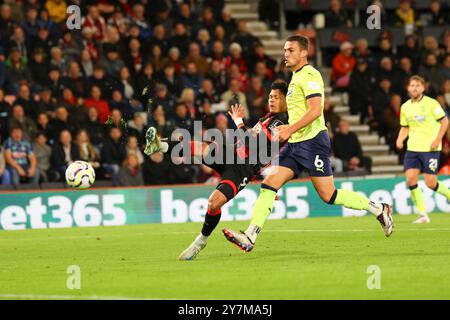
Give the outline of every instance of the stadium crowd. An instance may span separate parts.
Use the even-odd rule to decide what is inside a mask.
[[[290,81],[290,75],[283,63],[268,56],[261,41],[249,32],[245,21],[234,19],[222,0],[188,1],[139,1],[117,0],[92,1],[36,0],[16,1],[4,0],[0,10],[0,177],[2,184],[12,184],[63,181],[65,168],[73,161],[79,159],[90,162],[96,170],[98,179],[110,180],[119,185],[145,185],[218,181],[219,177],[206,166],[171,163],[170,154],[157,153],[149,157],[143,155],[146,128],[154,126],[162,137],[169,137],[176,127],[193,131],[193,120],[201,120],[205,129],[216,128],[223,130],[234,125],[226,113],[230,105],[239,102],[244,106],[247,125],[252,125],[267,112],[267,101],[271,82],[277,79]],[[379,39],[379,47],[369,48],[365,39],[341,43],[340,50],[332,60],[331,84],[336,91],[348,92],[351,112],[357,114],[392,145],[399,127],[399,107],[406,98],[405,82],[410,74],[419,73],[428,80],[428,94],[438,99],[447,111],[450,104],[450,32],[438,39],[411,34],[400,47],[393,47],[388,33]],[[357,136],[349,131],[348,124],[333,112],[333,107],[326,99],[325,112],[334,146],[334,167],[337,172],[363,168],[370,173],[370,158],[364,157]],[[73,3],[79,5],[83,16],[80,30],[69,30],[66,25],[66,8]],[[351,26],[341,11],[341,1],[331,0],[326,22]],[[415,10],[401,1],[398,17],[393,23],[410,23]],[[437,22],[447,24],[446,17],[434,9],[436,1],[432,1],[431,10]],[[443,152],[446,162],[450,163],[448,142]]]

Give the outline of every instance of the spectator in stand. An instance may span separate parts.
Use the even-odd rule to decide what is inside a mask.
[[[117,86],[121,91],[124,97],[131,100],[135,98],[135,94],[136,92],[134,88],[136,87],[134,81],[129,72],[128,68],[124,66],[120,70],[119,74],[119,78]]]
[[[369,68],[366,60],[362,58],[359,58],[355,69],[352,73],[350,77],[350,81],[348,89],[349,95],[349,99],[350,113],[353,115],[360,114],[360,123],[364,123],[365,119],[367,118],[368,108],[370,101],[370,97],[373,90],[374,80],[373,76]]]
[[[54,115],[56,99],[53,97],[50,88],[46,87],[44,87],[39,93],[38,110],[40,110],[40,112],[44,112],[48,114],[49,116],[53,116]]]
[[[146,62],[143,66],[140,71],[137,75],[136,80],[137,92],[138,92],[142,93],[145,88],[151,88],[151,90],[153,90],[155,83],[155,75],[154,68],[151,62]]]
[[[333,148],[335,156],[339,159],[344,160],[344,167],[346,171],[352,171],[357,170],[360,168],[364,168],[370,175],[371,171],[372,162],[371,158],[363,156],[362,149],[360,143],[356,134],[350,131],[349,125],[346,120],[341,120],[339,124],[339,132],[337,132],[333,140]]]
[[[54,142],[52,138],[52,137],[54,130],[49,118],[48,114],[44,112],[43,112],[38,115],[37,122],[37,127],[38,133],[42,133],[44,134],[46,139],[46,143],[50,144],[50,146]]]
[[[393,94],[388,108],[385,109],[383,115],[384,121],[386,128],[386,139],[387,143],[392,151],[397,151],[395,146],[398,135],[400,128],[400,111],[402,103],[402,99],[400,95],[396,94]]]
[[[94,63],[91,58],[89,50],[85,49],[81,52],[80,58],[81,72],[83,77],[88,78],[92,76],[93,74],[94,67]]]
[[[183,71],[183,64],[181,58],[180,51],[178,47],[174,46],[169,49],[168,61],[167,64],[171,64],[173,65],[175,69],[175,73],[178,75],[181,75]]]
[[[78,62],[72,61],[70,63],[68,76],[64,78],[65,87],[71,89],[71,90],[75,96],[86,97],[88,96],[89,88],[88,84],[86,79],[81,72]]]
[[[90,108],[88,111],[88,119],[86,123],[81,125],[81,127],[86,129],[90,138],[91,143],[98,149],[100,149],[104,141],[105,135],[105,133],[102,122],[101,124],[98,117],[98,112],[96,108]]]
[[[255,73],[256,69],[255,67],[258,62],[260,62],[264,63],[264,64],[268,70],[268,74],[270,74],[270,78],[272,78],[272,75],[275,73],[276,61],[265,53],[264,45],[260,42],[256,42],[254,48],[253,53],[249,58],[250,73]]]
[[[127,129],[129,136],[133,136],[137,137],[139,146],[143,146],[146,144],[145,137],[147,126],[144,119],[143,114],[139,112],[135,112],[137,113],[134,113],[133,117],[128,123],[128,129]]]
[[[131,154],[135,155],[137,158],[139,165],[142,165],[144,161],[144,157],[139,147],[138,138],[135,136],[131,135],[128,137],[128,141],[126,146],[126,150],[127,156]]]
[[[89,99],[87,99],[85,104],[87,108],[93,108],[97,109],[99,115],[99,119],[101,123],[105,123],[107,121],[108,117],[110,114],[110,109],[108,104],[107,101],[102,98],[102,96],[101,89],[97,86],[92,86],[91,89],[91,95]]]
[[[379,79],[386,78],[390,79],[391,83],[391,87],[393,92],[398,93],[402,92],[403,88],[403,84],[401,82],[400,75],[398,71],[393,67],[393,61],[388,56],[382,58],[380,62],[380,66],[376,76],[376,77],[379,82]]]
[[[17,127],[21,129],[21,134],[26,140],[31,141],[33,140],[37,132],[36,125],[34,121],[25,115],[24,108],[19,104],[15,104],[12,108],[10,117],[8,121],[8,125],[9,131]]]
[[[148,39],[151,35],[151,27],[149,23],[147,21],[145,17],[145,8],[143,4],[141,3],[135,3],[133,6],[132,10],[131,19],[131,23],[136,25],[139,26],[140,31],[140,35],[142,39]]]
[[[193,133],[193,118],[190,116],[188,108],[185,103],[181,102],[180,102],[176,105],[175,112],[175,113],[172,119],[176,127],[179,128],[188,130],[191,133]]]
[[[333,139],[337,131],[337,129],[341,120],[341,117],[333,110],[334,106],[332,105],[331,104],[329,99],[325,97],[324,106],[324,111],[325,123],[328,129],[329,135],[330,135],[330,139]]]
[[[94,39],[100,42],[104,40],[106,33],[106,21],[101,15],[99,8],[95,5],[90,5],[88,8],[88,12],[86,16],[82,20],[82,26],[83,30],[89,30],[92,34]]]
[[[118,174],[117,183],[120,186],[144,186],[144,181],[143,177],[142,172],[138,158],[135,154],[128,154],[122,166],[121,166]]]
[[[37,167],[39,170],[41,179],[44,183],[50,181],[49,171],[50,169],[50,160],[52,152],[51,147],[47,143],[47,135],[41,131],[37,133],[34,143],[33,142],[32,149],[35,155],[37,162]]]
[[[50,56],[50,67],[57,67],[61,74],[65,76],[67,73],[67,62],[63,57],[61,48],[54,46],[56,47],[51,47],[50,52],[49,50]]]
[[[28,39],[33,39],[37,37],[38,35],[39,22],[38,19],[38,8],[35,6],[31,6],[24,10],[26,13],[26,19],[24,22],[23,27],[27,36]]]
[[[64,90],[64,86],[63,82],[61,78],[61,73],[58,67],[53,66],[52,68],[51,66],[48,75],[48,86],[52,93],[52,96],[56,99],[61,98],[63,90]]]
[[[206,77],[210,79],[213,82],[215,89],[218,93],[219,94],[223,94],[227,89],[227,77],[225,69],[219,61],[215,60],[213,60],[211,65],[211,69],[209,73],[208,73]]]
[[[257,77],[251,77],[251,83],[250,88],[246,94],[246,98],[248,105],[250,118],[249,123],[251,126],[257,123],[259,119],[264,116],[267,112],[268,92],[262,84],[261,78]]]
[[[16,94],[18,90],[18,84],[23,83],[30,83],[32,79],[30,71],[28,66],[26,57],[22,56],[19,48],[13,47],[9,56],[6,60],[5,63],[6,68],[5,73],[5,87],[7,88],[7,92],[12,94]]]
[[[246,73],[241,73],[237,64],[232,64],[229,69],[229,81],[236,80],[239,84],[239,90],[245,93],[248,89],[249,84],[249,80]]]
[[[93,73],[91,77],[89,77],[89,84],[91,88],[94,86],[98,86],[106,100],[111,98],[113,83],[113,79],[106,77],[105,72],[103,67],[99,65],[96,65],[93,70]]]
[[[112,98],[109,103],[110,109],[111,110],[117,109],[118,110],[122,113],[125,120],[127,120],[131,119],[133,115],[137,110],[138,109],[134,109],[129,100],[124,98],[120,90],[114,90],[112,94]]]
[[[73,162],[80,158],[78,146],[72,142],[72,135],[70,131],[65,129],[60,132],[58,143],[57,141],[52,147],[51,160],[52,167],[56,172],[58,181],[64,181],[65,176],[65,172],[68,166]]]
[[[333,28],[346,27],[351,28],[352,26],[352,22],[347,13],[341,6],[341,1],[339,0],[331,0],[330,3],[330,9],[326,11],[325,15],[325,19],[326,27],[329,28]]]
[[[404,57],[407,57],[411,61],[413,73],[416,73],[420,64],[421,53],[417,38],[415,35],[407,35],[405,38],[405,44],[401,46],[398,46],[397,51],[398,51],[397,56],[400,59]]]
[[[413,32],[416,21],[416,15],[413,8],[412,9],[410,0],[401,0],[398,6],[392,19],[393,21],[393,25],[396,27],[407,27],[409,31],[409,32]]]
[[[197,108],[201,106],[202,105],[204,101],[208,101],[211,104],[219,103],[220,101],[220,95],[215,91],[213,83],[211,79],[207,78],[205,79],[204,79],[202,83],[202,87],[199,91],[199,93],[196,98],[195,105]]]
[[[40,48],[36,48],[33,53],[33,58],[30,62],[30,70],[31,76],[35,84],[37,84],[39,89],[40,89],[47,84],[47,77],[49,70],[48,62],[45,59],[44,51]]]
[[[210,56],[212,53],[212,48],[210,32],[206,29],[200,29],[198,32],[197,40],[200,48],[200,55],[204,57],[206,56]]]
[[[174,113],[177,101],[177,97],[173,95],[168,91],[166,86],[163,84],[158,83],[155,88],[155,96],[153,100],[152,99],[152,104],[153,108],[154,108],[159,105],[163,106],[164,110],[167,115],[171,117]]]
[[[273,75],[264,62],[261,61],[256,63],[255,68],[254,76],[255,76],[260,78],[262,82],[264,87],[269,88],[272,82],[272,77]]]
[[[124,57],[126,52],[125,37],[125,36],[120,34],[117,28],[117,27],[112,26],[108,26],[107,28],[107,32],[105,40],[106,41],[102,43],[102,51],[103,55],[106,51],[105,48],[109,48],[114,47],[117,51],[118,52],[120,57]],[[101,60],[101,57],[97,57],[100,58]],[[98,61],[98,58],[97,60],[94,61]]]
[[[33,120],[35,121],[37,118],[37,116],[41,110],[39,110],[39,105],[34,99],[30,90],[29,86],[25,84],[21,84],[19,87],[18,95],[15,104],[19,104],[23,107],[25,114]]]
[[[231,12],[229,8],[225,7],[222,11],[221,17],[219,21],[219,24],[223,27],[225,31],[225,36],[226,34],[229,39],[235,33],[237,29],[237,25],[236,20],[232,17]]]
[[[242,50],[242,52],[251,52],[254,47],[255,43],[259,40],[250,33],[248,32],[247,28],[247,24],[245,20],[239,20],[237,24],[237,29],[235,33],[232,37],[232,41],[237,43],[241,46]],[[231,48],[230,51],[231,53]]]
[[[7,185],[11,184],[11,180],[9,171],[6,168],[5,156],[4,154],[3,147],[4,146],[0,145],[0,181],[2,185]]]
[[[375,52],[375,65],[378,66],[380,65],[383,58],[387,57],[391,59],[391,61],[395,61],[396,56],[395,55],[393,51],[392,44],[391,40],[387,37],[383,37],[380,41],[380,43],[379,47]]]
[[[23,137],[22,128],[16,127],[11,129],[9,138],[4,142],[4,153],[7,166],[11,179],[12,185],[18,185],[23,182],[38,183],[40,174],[37,165],[37,161],[32,149],[30,141]]]
[[[77,132],[75,141],[79,149],[79,160],[81,160],[89,163],[94,169],[98,170],[100,167],[100,160],[99,155],[96,149],[90,141],[89,135],[87,129],[81,129]]]
[[[149,61],[152,65],[155,71],[155,73],[160,74],[166,64],[168,63],[169,59],[163,56],[162,48],[158,45],[154,45],[151,49],[151,54],[149,60]]]
[[[248,72],[248,68],[247,63],[245,59],[242,54],[242,48],[240,44],[235,42],[231,44],[229,48],[230,54],[227,58],[225,67],[230,69],[231,65],[235,64],[239,66],[239,71],[242,73],[246,73]]]
[[[163,107],[160,105],[153,110],[152,116],[149,122],[149,126],[154,126],[157,130],[157,132],[160,137],[165,137],[169,138],[174,130],[176,129],[175,124],[169,119],[167,119],[166,114]],[[145,144],[145,142],[144,141],[141,145]],[[136,118],[135,121],[136,123]]]
[[[112,179],[114,184],[117,180],[117,176],[119,172],[120,167],[125,159],[126,157],[126,151],[125,146],[122,142],[122,133],[119,127],[111,127],[109,134],[109,138],[105,141],[103,146],[101,150],[101,155],[102,165],[107,173]]]
[[[145,45],[144,52],[150,52],[149,49],[154,48],[152,47],[156,45],[160,47],[163,56],[167,56],[169,43],[167,38],[166,37],[166,31],[165,27],[161,24],[159,24],[154,26],[153,30],[153,34],[150,38],[147,44]]]
[[[391,81],[387,78],[381,78],[379,84],[379,88],[375,90],[372,98],[372,102],[368,109],[369,121],[370,125],[372,129],[377,131],[380,136],[384,136],[386,135],[383,116],[385,109],[389,106],[391,99],[392,94],[391,85]]]
[[[184,2],[180,4],[180,10],[179,15],[176,22],[184,24],[188,29],[189,33],[192,34],[193,32],[191,31],[194,31],[198,29],[198,19],[196,15],[191,9],[190,4],[186,2]]]
[[[292,77],[292,72],[290,72],[287,68],[284,61],[284,57],[280,62],[279,64],[278,71],[275,75],[275,80],[278,79],[280,79],[287,83],[289,83]]]
[[[432,0],[430,5],[431,17],[431,21],[428,23],[433,26],[442,26],[449,22],[448,16],[448,12],[447,11],[447,16],[443,11],[441,6],[441,2],[438,0]]]
[[[119,77],[120,70],[125,66],[125,62],[121,59],[117,50],[114,46],[105,46],[105,52],[106,56],[105,57],[102,61],[103,66],[106,76],[111,77]]]
[[[231,43],[229,37],[225,34],[225,30],[223,26],[219,24],[215,26],[214,35],[213,39],[214,43],[221,43],[223,48],[222,48],[223,53],[225,54],[227,49],[225,48],[229,48],[229,47]],[[214,48],[213,46],[213,50],[214,52]]]
[[[186,66],[186,71],[183,75],[183,82],[185,87],[190,88],[192,88],[197,94],[201,86],[201,84],[203,80],[203,78],[199,72],[198,72],[196,64],[193,62],[188,62]]]
[[[171,48],[172,47],[176,47],[178,48],[180,52],[180,56],[183,57],[186,55],[189,47],[190,42],[190,38],[186,31],[186,27],[183,23],[179,22],[177,22],[174,29],[174,33],[172,37],[169,42]]]
[[[10,41],[9,47],[12,48],[18,48],[20,52],[23,57],[28,57],[29,54],[28,54],[25,36],[24,31],[22,27],[16,25],[13,30],[13,32],[11,36],[9,41]]]
[[[202,127],[205,129],[209,129],[214,128],[215,124],[215,116],[213,112],[211,103],[207,100],[204,100],[199,109],[200,112],[199,112],[197,120],[200,120],[202,123]]]
[[[244,109],[245,119],[249,119],[250,114],[249,112],[245,94],[239,90],[239,82],[236,80],[231,80],[229,84],[229,89],[222,94],[221,99],[221,100],[225,101],[229,108],[232,105],[237,104],[241,104]]]
[[[181,93],[183,89],[183,81],[180,75],[175,72],[176,71],[173,63],[169,61],[164,68],[163,73],[160,80],[167,88],[169,92],[171,92],[176,96],[180,96]]]
[[[442,52],[439,46],[438,40],[433,36],[426,36],[423,41],[423,46],[421,54],[422,58],[422,60],[421,64],[423,65],[426,61],[428,57],[429,54],[433,54],[435,55],[437,60],[440,61],[443,53]]]
[[[401,95],[402,99],[406,101],[408,99],[407,92],[406,88],[408,83],[408,79],[414,74],[413,71],[411,61],[408,57],[405,56],[400,59],[399,63],[398,76],[399,94]]]
[[[200,29],[206,29],[210,34],[214,32],[214,29],[216,25],[216,21],[215,21],[213,13],[212,8],[204,4],[200,21],[198,27]]]
[[[57,23],[62,23],[65,21],[66,17],[67,3],[63,0],[46,0],[45,3],[45,7],[48,11],[50,17],[53,22]]]
[[[82,50],[83,49],[81,44],[77,39],[72,36],[72,34],[71,30],[67,29],[63,31],[62,39],[61,37],[58,42],[58,47],[61,49],[62,57],[65,61],[72,61],[77,60],[81,56]],[[89,53],[88,49],[87,52]]]
[[[53,140],[54,141],[58,141],[60,136],[60,133],[64,130],[68,130],[72,133],[76,131],[76,127],[72,120],[67,108],[63,106],[60,106],[56,109],[55,114],[55,118],[51,120],[52,131],[52,135],[48,138]]]
[[[356,41],[356,44],[355,49],[353,53],[356,59],[364,59],[367,63],[369,67],[375,67],[375,62],[374,57],[371,51],[368,46],[368,42],[365,38],[361,38]]]
[[[331,80],[335,88],[340,89],[345,89],[348,87],[350,80],[350,75],[354,68],[356,64],[356,59],[352,55],[353,45],[349,42],[343,42],[340,47],[340,52],[333,58],[332,65],[332,69]]]
[[[189,64],[190,63],[194,63],[198,72],[202,77],[205,76],[208,70],[208,63],[205,57],[201,55],[200,50],[200,45],[194,42],[190,44],[189,49],[189,53],[185,59],[184,58],[183,62],[187,69]]]
[[[193,89],[187,88],[185,88],[182,92],[181,96],[180,97],[179,102],[184,103],[188,110],[188,112],[189,116],[193,119],[195,118],[198,112],[198,105],[196,105],[196,95]]]
[[[146,157],[142,168],[144,179],[146,185],[155,185],[168,184],[174,182],[180,183],[174,179],[172,173],[173,167],[171,163],[170,157],[167,153],[163,154],[163,153],[156,152],[149,157]]]
[[[428,90],[430,95],[434,97],[439,93],[440,86],[445,79],[441,79],[439,75],[439,67],[436,55],[430,53],[426,56],[425,63],[419,67],[419,73],[429,84]]]

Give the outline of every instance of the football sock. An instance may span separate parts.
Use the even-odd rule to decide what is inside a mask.
[[[434,191],[444,196],[449,200],[450,200],[450,190],[443,184],[437,183],[436,188],[435,186]]]
[[[420,215],[426,215],[425,203],[424,201],[422,191],[418,186],[417,184],[413,186],[411,186],[409,187],[411,194],[411,196],[413,203],[416,207],[417,208]]]
[[[215,210],[217,211],[212,211],[208,209],[201,232],[202,235],[206,237],[210,236],[210,235],[216,227],[220,220],[221,216],[221,209]]]
[[[253,208],[252,214],[252,218],[249,226],[245,233],[250,238],[253,243],[256,241],[256,238],[272,210],[273,206],[276,196],[277,191],[273,188],[262,183],[259,196]]]
[[[366,210],[375,215],[376,216],[380,214],[383,209],[383,205],[369,200],[368,198],[361,194],[350,190],[340,189],[334,192],[332,197],[328,203],[338,205],[342,205],[347,208],[358,210]]]

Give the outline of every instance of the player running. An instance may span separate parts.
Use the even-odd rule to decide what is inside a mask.
[[[419,174],[423,172],[426,186],[450,200],[450,190],[443,184],[438,183],[437,176],[442,139],[446,132],[448,125],[448,119],[443,109],[438,101],[423,94],[425,89],[425,80],[419,76],[415,75],[409,79],[408,90],[410,99],[401,106],[400,119],[401,128],[396,143],[397,148],[402,150],[405,140],[408,136],[407,149],[404,160],[404,167],[407,184],[410,190],[412,200],[417,209],[420,216],[414,223],[429,223],[430,219],[427,213],[422,192],[418,186]]]
[[[312,182],[321,199],[329,204],[342,205],[348,208],[368,211],[374,215],[380,223],[386,236],[390,236],[394,228],[391,205],[383,203],[375,203],[359,193],[347,190],[335,188],[330,160],[331,146],[324,119],[323,111],[324,105],[324,85],[320,72],[307,63],[309,44],[308,38],[300,35],[295,35],[288,37],[284,47],[284,52],[286,67],[293,72],[287,95],[287,107],[289,118],[289,126],[283,127],[273,138],[289,142],[280,150],[278,165],[273,168],[274,173],[267,176],[261,185],[260,194],[253,208],[252,219],[249,226],[245,232],[237,232],[224,228],[223,233],[228,240],[247,252],[251,251],[260,232],[273,207],[277,191],[287,182],[300,175],[302,171],[306,169],[311,177]]]
[[[193,141],[191,144],[191,156],[195,157],[200,156],[203,163],[221,174],[221,180],[208,199],[208,207],[203,226],[201,232],[189,246],[179,255],[179,260],[193,260],[206,245],[208,238],[216,227],[220,220],[222,206],[232,199],[265,167],[270,164],[270,160],[266,162],[259,157],[257,163],[253,164],[248,161],[240,164],[227,164],[224,160],[223,164],[207,164],[204,160],[211,152],[215,152],[215,147],[210,148],[211,144],[203,142]],[[287,93],[287,84],[283,82],[274,82],[271,87],[268,101],[269,109],[269,113],[258,121],[258,123],[251,129],[256,138],[262,138],[258,135],[263,135],[262,143],[258,143],[257,150],[249,150],[249,144],[242,140],[235,144],[234,141],[228,144],[233,146],[230,151],[242,159],[249,159],[249,155],[252,153],[259,155],[263,154],[268,155],[267,159],[270,159],[271,142],[272,132],[274,128],[288,123],[285,98]],[[242,106],[238,105],[233,105],[229,113],[235,123],[237,128],[246,131],[242,118],[244,117],[244,110]],[[156,150],[161,150],[158,139],[154,139],[155,133],[149,129],[149,134],[147,137],[147,154],[149,155]],[[222,155],[226,159],[226,153]]]

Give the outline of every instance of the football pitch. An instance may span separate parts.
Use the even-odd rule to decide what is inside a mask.
[[[221,232],[222,227],[245,229],[247,221],[221,222],[204,250],[195,261],[177,261],[178,255],[197,235],[201,227],[199,223],[138,225],[111,227],[13,231],[0,231],[0,299],[132,299],[136,298],[155,299],[450,299],[450,214],[431,214],[432,223],[425,225],[411,225],[414,216],[395,216],[396,230],[390,238],[386,239],[378,222],[372,217],[332,218],[312,218],[297,220],[278,220],[268,221],[252,253],[244,253],[226,241]],[[80,289],[68,289],[67,284],[73,265],[78,266]]]

